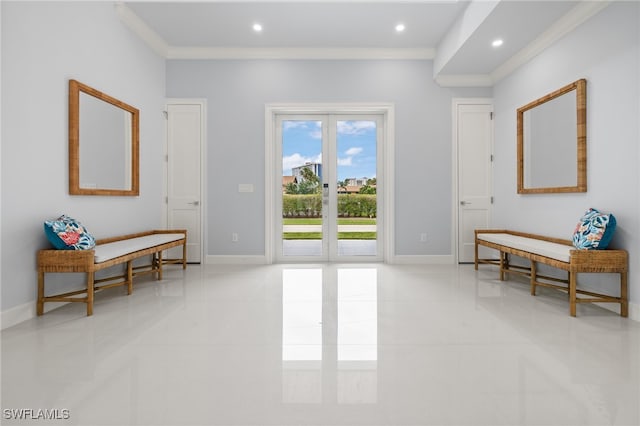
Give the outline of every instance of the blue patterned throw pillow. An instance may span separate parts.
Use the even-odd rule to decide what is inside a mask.
[[[613,214],[604,214],[595,209],[591,208],[585,212],[577,225],[573,235],[573,243],[576,248],[585,250],[592,249],[606,249],[612,238],[616,225],[616,220]]]
[[[44,228],[47,238],[56,249],[73,250],[89,250],[95,248],[95,239],[86,229],[81,223],[74,219],[65,215],[63,215],[54,220],[49,220],[44,222]]]

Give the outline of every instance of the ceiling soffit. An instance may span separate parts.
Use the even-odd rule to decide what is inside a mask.
[[[286,47],[273,44],[250,42],[239,43],[235,46],[215,45],[211,43],[197,43],[195,38],[178,40],[171,31],[153,28],[126,4],[118,2],[115,6],[119,18],[158,54],[168,59],[327,59],[350,60],[357,59],[434,60],[434,80],[443,87],[490,87],[607,6],[611,1],[580,1],[558,2],[552,8],[536,9],[532,2],[526,1],[492,0],[476,0],[469,2],[459,2],[455,8],[442,9],[446,27],[439,30],[442,36],[432,32],[420,36],[429,39],[435,47],[423,46],[416,43],[367,45],[363,38],[330,47],[324,47],[317,41],[306,40],[303,45],[291,43]],[[490,51],[486,39],[494,34],[518,32],[519,26],[514,26],[512,18],[522,11],[531,16],[538,10],[538,28],[531,25],[514,39],[518,40],[516,48],[497,54]],[[171,45],[164,37],[177,42],[190,42],[191,45]],[[519,10],[518,3],[525,8]]]

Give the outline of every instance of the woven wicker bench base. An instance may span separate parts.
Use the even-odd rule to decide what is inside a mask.
[[[87,317],[93,314],[94,295],[96,291],[119,286],[127,286],[127,294],[131,294],[133,290],[133,278],[138,275],[149,274],[154,274],[158,280],[162,279],[163,264],[181,264],[184,270],[186,266],[186,247],[187,237],[186,230],[154,230],[134,234],[130,234],[96,241],[96,246],[105,245],[119,242],[148,240],[153,241],[152,236],[183,234],[183,237],[165,239],[171,241],[149,243],[149,245],[137,246],[129,251],[125,250],[120,254],[97,263],[95,258],[96,250],[39,250],[37,256],[38,280],[37,316],[43,315],[45,302],[75,302],[86,303]],[[45,273],[86,273],[86,288],[74,291],[45,296]],[[126,265],[124,274],[95,279],[95,272],[120,264]],[[182,258],[176,259],[163,259],[162,251],[178,246],[182,246]],[[152,261],[147,265],[133,267],[133,260],[149,255]]]
[[[569,310],[571,316],[576,316],[576,307],[578,303],[620,303],[620,314],[623,318],[628,316],[628,286],[627,282],[628,268],[628,254],[626,250],[575,250],[571,241],[531,234],[507,230],[475,230],[475,267],[477,271],[479,263],[498,265],[500,280],[505,280],[505,273],[515,273],[529,277],[531,294],[535,296],[537,287],[542,286],[556,289],[569,293]],[[620,277],[620,296],[614,296],[581,289],[577,285],[577,273],[618,273]],[[541,275],[536,271],[538,263],[567,271],[567,279],[562,279]],[[499,259],[479,259],[478,250],[479,246],[488,247],[499,251]],[[530,261],[529,268],[510,264],[510,255],[521,257]],[[566,251],[569,261],[559,260],[564,256],[559,252],[566,245]],[[540,246],[545,248],[536,251],[536,241],[543,242]],[[504,238],[500,238],[500,234],[506,234]]]

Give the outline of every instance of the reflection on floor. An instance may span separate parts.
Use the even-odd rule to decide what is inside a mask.
[[[168,268],[162,282],[140,280],[128,298],[117,288],[98,293],[93,317],[85,317],[81,304],[67,305],[2,332],[2,424],[111,425],[292,425],[296,424],[439,425],[639,425],[640,417],[640,324],[594,306],[580,304],[577,318],[570,317],[565,296],[545,288],[534,298],[523,281],[499,282],[490,266],[477,273],[472,266],[405,266],[377,264],[298,264],[258,266],[189,265],[187,271]],[[57,414],[59,420],[47,420],[44,416]]]
[[[322,256],[322,240],[283,240],[283,256]],[[374,240],[337,240],[338,256],[376,256],[377,242]]]

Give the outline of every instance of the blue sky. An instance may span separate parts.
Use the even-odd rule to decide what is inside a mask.
[[[338,171],[338,180],[344,180],[348,178],[376,177],[376,136],[375,121],[338,121],[337,143]],[[322,163],[321,148],[322,129],[320,121],[300,121],[283,121],[283,136],[282,147],[283,175],[291,175],[291,168],[302,165],[306,162],[315,162]],[[323,170],[327,166],[323,164]]]

